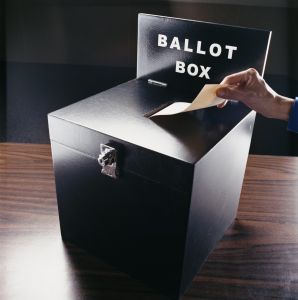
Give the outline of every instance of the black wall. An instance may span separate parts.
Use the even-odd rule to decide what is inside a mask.
[[[1,140],[20,142],[49,143],[46,114],[51,111],[135,77],[136,60],[137,14],[142,12],[259,28],[271,29],[273,33],[266,71],[266,79],[277,91],[291,97],[298,95],[298,60],[296,56],[298,52],[297,32],[298,24],[298,7],[295,1],[270,0],[265,1],[227,0],[194,1],[106,0],[6,0],[0,0],[1,36],[0,58],[1,62],[1,103],[0,112]],[[251,153],[297,155],[297,135],[286,132],[286,122],[265,119],[258,116],[255,128]]]
[[[6,138],[6,105],[5,107],[6,101],[6,81],[5,56],[6,58],[5,51],[6,38],[5,35],[5,2],[3,1],[1,2],[0,3],[0,142],[5,140]]]

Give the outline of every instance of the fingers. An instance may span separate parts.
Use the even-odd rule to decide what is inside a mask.
[[[240,71],[242,72],[235,73],[225,77],[221,83],[222,84],[227,84],[231,85],[236,84],[240,84],[240,83],[245,81],[246,75],[246,71]]]
[[[252,68],[249,68],[249,69],[236,73],[230,75],[225,77],[221,83],[223,84],[234,85],[239,85],[245,83],[252,77],[257,77],[258,75],[258,71]]]
[[[258,72],[258,71],[250,67],[249,69],[236,73],[230,75],[225,77],[216,91],[216,95],[221,98],[226,99],[238,100],[245,103],[249,95],[251,90],[255,91],[258,87],[260,82],[261,77]],[[227,104],[227,100],[216,106],[219,108],[223,108]]]

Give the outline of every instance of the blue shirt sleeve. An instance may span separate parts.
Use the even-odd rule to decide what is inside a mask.
[[[289,118],[288,123],[288,127],[286,128],[290,131],[292,131],[298,133],[298,98],[297,96],[292,107]]]

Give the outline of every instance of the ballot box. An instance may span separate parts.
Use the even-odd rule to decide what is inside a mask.
[[[138,50],[136,78],[93,96],[48,114],[48,120],[54,167],[62,240],[73,243],[160,292],[170,299],[179,299],[185,292],[208,256],[236,216],[255,118],[255,113],[240,103],[231,100],[224,109],[212,107],[175,115],[149,118],[150,114],[175,101],[191,102],[205,84],[218,83],[228,74],[254,66],[263,75],[271,31],[237,27],[166,17],[140,14],[138,21]]]

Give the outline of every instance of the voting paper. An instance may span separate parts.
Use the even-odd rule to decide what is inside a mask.
[[[206,84],[200,92],[193,101],[192,103],[184,102],[176,102],[159,111],[151,116],[149,117],[152,117],[164,115],[171,115],[196,110],[213,106],[223,103],[226,100],[216,96],[216,90],[219,86],[219,84]]]

